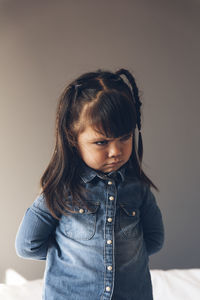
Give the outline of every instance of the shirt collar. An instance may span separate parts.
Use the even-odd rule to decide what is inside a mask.
[[[91,181],[96,177],[98,177],[104,180],[108,180],[110,178],[120,177],[121,181],[124,181],[125,177],[125,173],[127,166],[127,164],[126,164],[119,169],[119,170],[106,174],[103,173],[90,168],[85,164],[83,163],[81,166],[80,176],[82,180],[86,183],[90,182]]]

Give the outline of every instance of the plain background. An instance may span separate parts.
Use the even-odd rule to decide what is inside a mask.
[[[27,208],[32,204],[39,190],[39,180],[51,157],[54,141],[55,112],[58,98],[67,83],[82,73],[100,68],[116,71],[120,67],[128,68],[136,78],[143,104],[143,126],[142,130],[144,145],[144,169],[160,189],[160,193],[155,193],[164,218],[166,235],[165,245],[162,251],[151,257],[151,268],[169,269],[174,268],[200,268],[200,240],[199,236],[200,220],[199,172],[200,168],[199,157],[200,149],[199,116],[200,111],[199,90],[200,66],[199,62],[200,44],[200,2],[196,0],[100,0],[62,0],[56,1],[0,0],[0,130],[1,134],[0,161],[0,237],[1,241],[0,254],[0,280],[2,280],[6,269],[13,268],[29,279],[42,277],[45,263],[24,260],[16,256],[14,246],[15,236],[21,220]]]

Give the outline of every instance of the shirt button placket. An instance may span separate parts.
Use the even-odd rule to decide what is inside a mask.
[[[106,204],[107,202],[107,207],[106,211],[107,213],[106,218],[105,239],[105,291],[103,300],[104,299],[111,299],[111,296],[112,290],[114,286],[114,260],[113,262],[114,254],[114,243],[113,245],[114,237],[114,226],[116,199],[116,188],[115,183],[112,179],[107,182],[107,192],[108,198]]]

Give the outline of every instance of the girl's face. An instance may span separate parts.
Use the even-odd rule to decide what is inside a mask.
[[[96,131],[90,126],[88,125],[83,132],[78,135],[78,150],[81,157],[86,164],[90,167],[96,170],[103,171],[101,172],[108,173],[114,171],[118,169],[128,161],[131,155],[132,151],[132,145],[133,135],[132,133],[116,138],[108,138],[100,133]]]

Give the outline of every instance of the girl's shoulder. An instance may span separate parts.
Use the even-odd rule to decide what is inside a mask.
[[[46,211],[48,211],[48,207],[47,206],[45,197],[43,193],[39,193],[36,197],[31,207],[31,208],[38,209]]]
[[[45,222],[55,223],[55,225],[58,221],[59,220],[55,218],[50,211],[50,210],[48,207],[47,202],[43,193],[41,193],[37,195],[34,201],[30,207],[29,206],[30,211],[40,219],[45,220],[46,220]]]
[[[141,188],[147,190],[145,189],[150,189],[150,185],[142,180],[136,173],[132,168],[127,168],[125,172],[125,177],[124,175],[125,181],[129,182],[133,182],[132,183],[137,185],[141,187]]]
[[[43,193],[41,193],[37,195],[35,199],[30,208],[35,214],[42,215],[48,215],[50,217],[55,218],[52,215],[48,206],[47,203],[45,196]]]
[[[134,192],[139,194],[142,199],[152,198],[156,198],[155,197],[151,189],[151,187],[149,183],[145,182],[135,174],[135,172],[130,169],[128,170],[127,170],[124,182],[124,186],[131,186],[131,189],[135,191]]]

